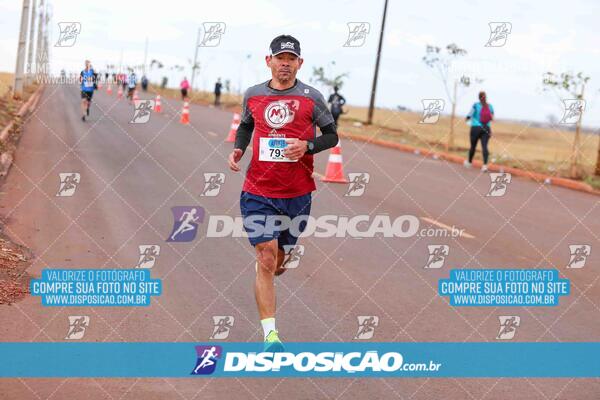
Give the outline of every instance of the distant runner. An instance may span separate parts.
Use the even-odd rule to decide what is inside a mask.
[[[132,72],[129,76],[127,82],[128,88],[127,97],[131,102],[133,99],[133,95],[135,91],[137,84],[137,78],[135,72]]]
[[[93,69],[89,60],[85,60],[85,69],[81,71],[80,75],[81,103],[82,116],[81,119],[85,122],[86,118],[90,113],[90,107],[94,91],[96,87],[97,75]]]
[[[271,71],[272,79],[250,88],[245,92],[241,121],[237,131],[234,149],[229,156],[230,170],[240,171],[239,163],[251,139],[254,149],[241,194],[240,207],[250,242],[255,248],[257,261],[256,265],[255,296],[263,330],[266,349],[271,352],[283,349],[275,323],[276,298],[273,278],[285,271],[284,250],[292,251],[298,239],[298,235],[305,229],[311,206],[311,194],[316,188],[313,178],[313,155],[336,145],[338,141],[334,120],[321,93],[317,90],[296,79],[296,75],[302,64],[299,41],[290,35],[280,35],[270,43],[270,55],[266,56],[266,62]],[[304,219],[295,230],[277,226],[269,231],[270,222],[281,216],[286,216],[292,219],[299,217]],[[316,125],[320,128],[322,135],[316,136]]]
[[[338,86],[334,86],[334,93],[329,96],[328,102],[331,106],[331,112],[335,122],[337,127],[339,117],[343,112],[343,107],[346,102],[345,98],[340,94],[338,92]]]
[[[489,155],[488,147],[488,143],[491,136],[491,122],[494,116],[494,109],[492,105],[487,102],[486,93],[482,90],[479,94],[479,103],[474,103],[466,119],[467,121],[471,120],[470,139],[470,148],[468,156],[468,161],[465,161],[464,165],[469,168],[471,167],[473,158],[476,150],[477,142],[481,140],[483,160],[483,164],[481,168],[481,172],[487,172],[488,168],[487,164]]]

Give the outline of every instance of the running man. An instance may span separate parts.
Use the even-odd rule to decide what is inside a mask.
[[[337,127],[339,117],[343,112],[343,107],[346,102],[345,98],[340,94],[338,92],[338,86],[334,86],[334,93],[329,96],[328,102],[331,106],[331,112],[333,116],[335,122]]]
[[[132,102],[134,93],[137,85],[137,78],[134,71],[129,76],[127,82],[128,87],[127,98]]]
[[[93,69],[89,60],[85,60],[85,69],[81,71],[80,76],[81,104],[82,115],[81,119],[85,122],[87,116],[89,116],[90,111],[90,107],[97,79],[97,75]]]
[[[249,143],[253,141],[253,151],[240,198],[240,206],[251,245],[255,247],[256,261],[255,297],[263,330],[266,350],[277,351],[282,349],[275,323],[276,299],[273,278],[285,271],[284,248],[293,249],[301,232],[305,229],[311,206],[311,194],[316,188],[312,175],[313,169],[313,155],[336,145],[338,141],[334,120],[321,93],[295,78],[303,62],[298,39],[288,35],[280,35],[270,43],[270,55],[265,57],[267,67],[271,70],[272,79],[249,88],[244,95],[241,122],[237,131],[234,149],[229,156],[229,168],[236,172],[240,171],[239,163]],[[297,230],[278,226],[269,231],[272,221],[283,216],[293,219],[299,217],[303,219]],[[320,128],[322,135],[316,137],[316,125]]]
[[[468,156],[468,161],[465,160],[464,164],[467,168],[471,168],[472,160],[476,150],[477,142],[481,140],[483,160],[483,164],[481,168],[481,172],[487,172],[488,168],[487,164],[489,155],[488,147],[488,143],[491,136],[491,122],[494,116],[494,109],[492,105],[487,102],[486,93],[482,90],[479,94],[479,102],[474,103],[469,113],[466,118],[467,121],[471,120],[470,139],[470,148]]]

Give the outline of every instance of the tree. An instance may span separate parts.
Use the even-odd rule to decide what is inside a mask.
[[[154,59],[152,59],[150,65],[150,69],[152,69],[155,65],[158,69],[162,69],[164,65],[163,64],[163,63],[158,60]]]
[[[313,73],[311,78],[311,82],[319,83],[332,89],[336,86],[341,89],[344,83],[344,79],[350,75],[347,73],[343,73],[338,75],[332,76],[331,71],[328,78],[326,75],[324,67],[313,67]],[[335,65],[335,61],[333,61],[329,64]]]
[[[547,72],[543,78],[544,90],[551,89],[569,94],[575,100],[580,100],[575,105],[576,109],[571,111],[578,113],[575,132],[570,159],[570,176],[573,178],[581,178],[581,170],[579,165],[580,151],[580,130],[583,112],[585,105],[584,92],[586,83],[589,81],[590,77],[584,76],[582,72],[576,74],[568,73],[562,73],[558,75],[552,72]],[[596,175],[600,175],[600,145],[599,145],[597,162],[595,171]]]
[[[463,76],[459,79],[454,76],[452,69],[453,62],[459,58],[466,55],[467,51],[459,47],[456,44],[452,43],[446,46],[445,54],[440,47],[428,45],[426,47],[426,54],[422,59],[425,64],[436,71],[443,84],[446,95],[452,106],[450,128],[448,139],[445,145],[446,152],[454,147],[454,125],[458,86],[469,87],[471,82],[470,77]],[[450,82],[454,83],[452,94],[450,91]]]

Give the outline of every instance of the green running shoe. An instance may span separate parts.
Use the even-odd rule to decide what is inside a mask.
[[[271,330],[265,339],[264,346],[264,352],[284,352],[284,347],[278,335],[278,330]]]

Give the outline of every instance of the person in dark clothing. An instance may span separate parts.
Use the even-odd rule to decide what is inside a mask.
[[[482,91],[479,94],[479,103],[474,103],[466,119],[467,121],[471,120],[470,139],[470,148],[468,156],[468,161],[465,160],[464,164],[466,167],[470,167],[475,153],[478,141],[481,139],[483,160],[482,172],[487,172],[488,168],[487,166],[489,154],[488,147],[488,143],[491,136],[491,122],[494,116],[494,110],[492,105],[487,102],[486,93]]]
[[[220,104],[220,99],[222,87],[221,78],[218,78],[217,82],[216,82],[214,90],[215,100],[214,104],[215,106],[219,106]]]
[[[149,83],[147,78],[146,75],[143,75],[141,79],[141,86],[143,91],[146,92],[148,87],[148,83]]]
[[[343,106],[346,102],[345,98],[340,94],[338,92],[338,87],[334,85],[334,93],[329,96],[328,102],[330,105],[333,118],[337,127],[339,117],[343,112]]]

